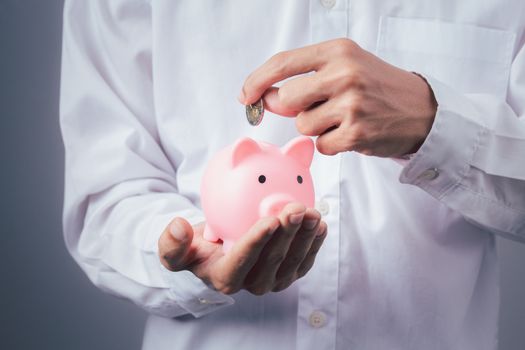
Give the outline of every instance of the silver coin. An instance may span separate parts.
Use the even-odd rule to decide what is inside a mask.
[[[263,118],[264,114],[264,107],[262,98],[256,102],[256,103],[248,105],[246,105],[246,116],[249,123],[253,126],[259,125],[261,122]]]

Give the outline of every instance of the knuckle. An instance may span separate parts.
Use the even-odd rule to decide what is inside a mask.
[[[352,116],[352,111],[354,107],[353,108],[353,103],[352,99],[346,96],[345,97],[340,99],[337,106],[344,114],[344,115],[348,115]]]
[[[348,130],[346,141],[346,142],[345,146],[349,149],[359,148],[363,143],[366,138],[366,134],[362,128],[357,126]]]
[[[356,92],[352,97],[352,102],[353,108],[352,110],[354,114],[360,116],[365,114],[366,112],[367,100],[365,96],[360,92]]]
[[[285,51],[274,54],[269,61],[271,69],[278,75],[285,71],[287,64],[288,59],[288,55]]]
[[[354,66],[350,65],[346,65],[340,68],[340,79],[342,82],[344,87],[348,89],[351,88],[351,89],[362,90],[364,85],[363,77],[359,69]]]
[[[341,99],[339,108],[341,108],[345,114],[345,115],[349,115],[351,119],[362,115],[364,111],[364,99],[356,94],[351,95]]]
[[[340,67],[337,67],[336,75],[339,80],[342,80],[346,82],[350,82],[354,80],[355,71],[352,66],[348,64],[340,65]]]
[[[253,72],[249,74],[245,80],[244,84],[242,88],[242,92],[246,95],[254,84],[255,76]]]
[[[296,118],[295,123],[296,123],[296,127],[299,132],[300,133],[304,135],[313,136],[315,135],[312,125],[306,117],[302,111]]]
[[[285,279],[287,280],[282,280],[276,283],[273,289],[271,290],[274,292],[278,292],[286,289],[293,283],[294,279]]]
[[[341,38],[333,40],[332,44],[336,54],[343,56],[346,56],[353,55],[355,52],[359,47],[356,42],[350,39],[346,38]]]
[[[279,265],[284,261],[285,257],[285,255],[281,252],[277,252],[270,254],[268,257],[268,261],[270,265]]]
[[[303,261],[303,257],[299,255],[294,254],[294,255],[289,256],[286,261],[287,265],[296,266],[297,266]]]
[[[250,286],[248,289],[247,287],[247,291],[254,295],[261,296],[267,293],[268,292],[267,288],[266,288],[262,286]]]
[[[278,93],[279,102],[285,107],[289,107],[294,104],[292,103],[294,102],[293,93],[290,87],[285,84],[283,86],[279,88]]]

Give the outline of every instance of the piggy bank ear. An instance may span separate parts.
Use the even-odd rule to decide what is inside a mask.
[[[232,167],[235,167],[241,163],[247,158],[253,155],[261,152],[261,149],[257,143],[257,142],[250,138],[241,138],[234,144],[231,159],[231,163]]]
[[[289,141],[286,145],[282,147],[282,152],[286,155],[292,157],[308,168],[310,167],[313,158],[314,148],[314,144],[310,137],[304,136],[299,136]]]

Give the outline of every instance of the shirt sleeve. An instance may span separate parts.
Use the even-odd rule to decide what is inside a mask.
[[[430,133],[418,152],[414,154],[401,172],[400,181],[417,186],[462,215],[469,221],[490,231],[518,241],[525,242],[525,48],[521,42],[511,63],[509,83],[506,98],[488,94],[463,94],[429,76],[425,76],[435,95],[438,105],[436,117]]]
[[[191,314],[197,317],[232,303],[233,299],[212,289],[190,272],[171,272],[163,268],[157,254],[157,241],[166,226],[176,216],[184,217],[194,224],[203,220],[202,213],[190,200],[179,194],[176,181],[176,168],[167,158],[160,143],[156,124],[153,94],[151,8],[147,1],[78,1],[65,1],[64,14],[60,111],[60,121],[66,154],[64,216],[64,233],[67,249],[96,286],[107,292],[132,301],[149,312],[168,317]]]

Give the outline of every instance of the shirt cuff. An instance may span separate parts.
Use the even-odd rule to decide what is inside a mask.
[[[213,289],[189,271],[172,272],[166,269],[163,265],[158,263],[167,282],[171,297],[176,300],[177,304],[195,317],[200,317],[223,307],[234,304],[234,299]]]
[[[418,186],[437,199],[441,199],[458,186],[469,171],[472,160],[485,132],[485,128],[474,121],[476,113],[473,106],[462,96],[447,86],[432,78],[425,76],[434,93],[438,105],[435,119],[431,129],[426,139],[420,148],[404,166],[399,178],[400,182]]]

